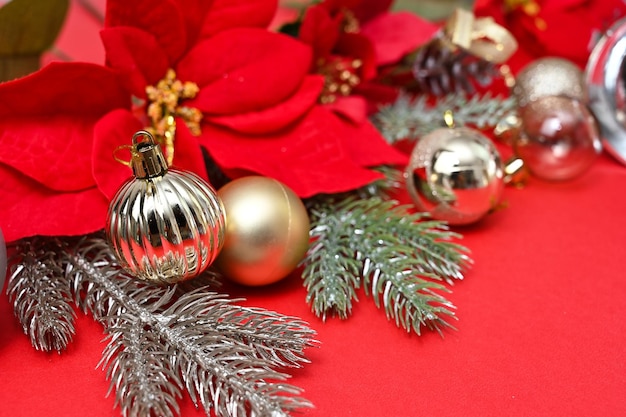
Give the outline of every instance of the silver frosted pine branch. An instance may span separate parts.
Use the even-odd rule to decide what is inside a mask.
[[[314,332],[302,320],[262,309],[238,306],[231,300],[198,283],[167,287],[151,285],[128,276],[117,263],[107,243],[99,234],[65,242],[55,238],[23,241],[24,249],[17,263],[11,289],[18,311],[26,318],[32,317],[31,309],[43,310],[34,317],[46,317],[48,307],[57,312],[58,299],[63,300],[67,313],[63,317],[35,321],[63,328],[68,327],[73,335],[73,320],[70,327],[64,324],[73,316],[72,303],[104,325],[108,340],[100,364],[111,382],[110,391],[115,391],[116,401],[124,416],[175,416],[179,414],[178,400],[186,390],[194,403],[205,410],[207,415],[226,416],[288,416],[291,411],[312,405],[301,396],[301,389],[284,382],[289,376],[276,368],[297,367],[308,362],[303,349],[315,345]],[[42,337],[47,333],[35,332],[33,345],[37,346],[47,343],[54,348],[69,341],[69,337]],[[34,285],[37,278],[42,285]]]
[[[391,144],[404,140],[413,141],[430,132],[445,125],[443,116],[447,112],[451,112],[456,126],[470,125],[480,129],[494,127],[501,121],[508,117],[516,114],[517,105],[513,98],[494,97],[489,92],[482,95],[474,95],[470,97],[462,94],[453,94],[438,98],[434,103],[430,103],[427,96],[412,97],[406,94],[401,94],[394,103],[381,108],[379,112],[373,117],[373,121],[387,141]]]
[[[73,302],[69,281],[63,271],[63,243],[58,239],[33,238],[28,240],[21,241],[17,248],[17,254],[13,261],[15,265],[9,280],[7,291],[15,315],[19,321],[25,334],[29,336],[31,343],[36,349],[48,352],[53,351],[62,352],[72,340],[75,333],[75,314],[72,306]]]

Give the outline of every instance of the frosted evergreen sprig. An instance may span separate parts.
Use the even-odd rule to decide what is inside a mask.
[[[454,306],[439,293],[448,291],[442,281],[450,282],[455,279],[463,279],[463,270],[470,262],[466,248],[451,241],[460,236],[449,231],[444,223],[436,221],[424,221],[424,215],[419,213],[410,214],[407,206],[398,206],[397,202],[373,196],[365,199],[351,198],[325,205],[321,203],[311,209],[313,223],[311,234],[313,242],[304,261],[303,281],[307,291],[307,300],[315,314],[323,319],[336,315],[344,319],[350,315],[353,301],[357,301],[357,289],[363,286],[366,294],[373,297],[377,307],[385,309],[388,318],[395,321],[399,327],[420,334],[423,326],[439,331],[448,324],[448,319],[454,318]]]
[[[313,331],[300,319],[261,309],[238,306],[226,296],[213,292],[209,287],[194,285],[187,292],[180,289],[186,286],[154,286],[129,277],[117,263],[106,241],[99,235],[64,241],[56,238],[25,239],[10,285],[16,310],[26,329],[50,324],[62,328],[73,316],[72,303],[104,325],[108,341],[100,364],[111,382],[110,391],[116,392],[116,401],[125,416],[157,415],[166,417],[179,415],[178,400],[185,389],[196,405],[202,407],[207,415],[226,416],[288,416],[292,410],[312,406],[307,400],[300,397],[301,389],[283,382],[289,376],[276,368],[301,366],[308,361],[304,355],[304,349],[315,344]],[[37,331],[31,337],[34,346],[49,346],[59,351],[67,345],[69,338],[61,334]],[[58,311],[61,301],[69,315],[49,318],[50,314]],[[44,312],[35,316],[34,325],[30,311],[34,308]],[[73,320],[68,327],[73,335]],[[38,279],[43,285],[35,285]]]
[[[413,98],[406,94],[401,94],[394,103],[383,107],[373,118],[374,123],[389,143],[393,144],[401,140],[414,140],[436,129],[444,126],[444,112],[451,111],[456,125],[472,125],[479,129],[494,127],[502,120],[515,114],[517,104],[513,98],[494,97],[488,92],[483,95],[476,94],[470,97],[460,94],[451,94],[440,98],[433,104],[429,103],[428,96],[421,96]]]
[[[70,290],[70,284],[63,271],[62,260],[59,254],[63,247],[63,243],[57,239],[50,239],[34,238],[27,241],[22,241],[18,248],[18,254],[14,261],[15,267],[9,279],[7,292],[15,314],[23,328],[24,333],[28,335],[33,346],[38,350],[49,352],[53,351],[62,352],[73,339],[75,332],[75,315],[72,305],[73,297]]]

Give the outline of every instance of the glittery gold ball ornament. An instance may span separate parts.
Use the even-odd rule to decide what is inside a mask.
[[[158,145],[150,133],[141,130],[133,136],[131,167],[135,176],[125,182],[110,203],[106,227],[107,237],[121,266],[139,279],[157,283],[175,283],[197,276],[213,262],[224,242],[225,222],[224,209],[216,193],[210,185],[193,173],[169,168]]]
[[[600,136],[595,120],[585,105],[577,100],[560,96],[546,96],[531,102],[519,110],[521,125],[520,134],[515,140],[513,145],[516,153],[524,162],[525,167],[535,176],[547,180],[569,180],[585,172],[597,158],[602,148]]]
[[[546,57],[534,61],[525,66],[517,75],[515,84],[513,88],[513,93],[520,107],[525,106],[531,102],[547,96],[562,96],[586,102],[586,92],[584,76],[583,72],[573,63],[565,59],[553,57]]]
[[[405,176],[409,193],[418,210],[429,213],[433,218],[446,221],[454,225],[470,224],[479,220],[499,202],[504,184],[504,175],[503,164],[499,153],[490,140],[478,131],[467,128],[442,128],[433,131],[419,139],[412,152]]]
[[[225,207],[227,222],[225,244],[217,260],[217,267],[231,280],[248,286],[259,286],[273,283],[283,278],[295,269],[306,253],[309,242],[309,219],[307,211],[300,199],[293,191],[278,181],[265,177],[251,176],[234,180],[217,191]]]

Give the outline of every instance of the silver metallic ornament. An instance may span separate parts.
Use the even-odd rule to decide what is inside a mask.
[[[621,163],[626,165],[626,31],[626,19],[622,19],[614,24],[597,43],[590,56],[585,71],[585,76],[589,99],[589,105],[600,127],[605,149]]]
[[[516,155],[522,159],[526,167],[534,176],[547,180],[559,181],[572,179],[586,172],[597,158],[602,149],[599,133],[594,119],[586,106],[578,100],[560,96],[547,96],[531,102],[519,111],[521,126],[520,132],[513,144]]]
[[[106,228],[107,237],[121,265],[139,279],[161,283],[174,283],[197,276],[213,262],[223,245],[225,226],[224,208],[212,187],[193,173],[168,168],[160,148],[150,133],[141,130],[133,136],[132,158],[131,163],[134,175],[120,189],[110,204]]]
[[[499,153],[491,141],[479,132],[468,128],[440,128],[420,138],[412,152],[405,176],[409,193],[418,210],[429,213],[433,218],[446,221],[451,224],[458,225],[476,222],[491,210],[499,202],[504,185],[504,173],[503,164]]]

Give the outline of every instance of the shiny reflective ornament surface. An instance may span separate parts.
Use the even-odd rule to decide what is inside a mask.
[[[573,63],[565,59],[553,57],[547,57],[538,59],[530,63],[519,72],[516,78],[516,82],[513,88],[513,93],[518,102],[519,106],[523,107],[533,101],[548,96],[562,96],[580,100],[585,103],[587,99],[584,76],[583,72]]]
[[[409,193],[418,210],[429,213],[433,218],[446,221],[451,224],[460,225],[476,222],[496,206],[500,199],[504,184],[503,180],[504,174],[502,161],[499,153],[490,140],[479,132],[468,128],[440,128],[419,139],[412,152],[405,176]]]
[[[120,189],[110,204],[106,228],[106,234],[121,265],[139,279],[157,283],[175,283],[197,276],[213,262],[224,242],[225,220],[223,207],[212,187],[193,173],[168,168],[159,146],[148,132],[140,131],[133,138],[131,166],[134,174]]]
[[[0,292],[2,292],[6,276],[7,268],[7,257],[6,244],[1,228],[0,230]]]
[[[568,180],[580,175],[588,169],[601,151],[601,143],[597,127],[592,115],[584,105],[577,100],[555,96],[541,98],[520,109],[521,132],[514,144],[515,153],[523,160],[526,167],[534,176],[548,180]]]
[[[295,269],[306,253],[309,243],[309,219],[307,211],[299,197],[290,189],[278,181],[265,177],[251,176],[234,180],[217,191],[224,205],[227,219],[225,243],[216,263],[220,270],[231,280],[245,285],[258,286],[274,283],[285,277]]]
[[[589,105],[598,122],[603,140],[605,149],[622,164],[626,165],[626,43],[626,19],[622,19],[614,24],[599,41],[594,48],[588,61],[585,72],[585,78],[588,90],[589,100]]]

